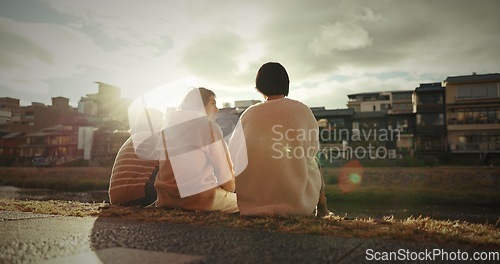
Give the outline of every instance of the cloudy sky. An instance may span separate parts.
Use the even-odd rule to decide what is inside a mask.
[[[83,95],[97,93],[97,81],[120,87],[124,98],[135,98],[158,86],[189,76],[196,76],[200,84],[216,91],[219,103],[262,98],[254,89],[255,73],[262,64],[269,61],[280,61],[288,70],[291,80],[290,97],[304,102],[310,106],[324,106],[328,108],[345,108],[348,94],[374,91],[411,90],[421,83],[443,81],[448,76],[500,72],[500,1],[442,0],[438,1],[398,0],[354,1],[330,0],[318,1],[289,0],[285,1],[237,0],[184,1],[92,0],[0,0],[0,97],[19,98],[24,106],[33,101],[49,104],[53,96],[70,97],[70,104],[75,106]]]

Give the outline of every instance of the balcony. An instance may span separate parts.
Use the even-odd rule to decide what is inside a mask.
[[[477,153],[492,152],[499,152],[500,150],[500,142],[495,142],[497,143],[459,143],[451,144],[451,148],[452,152],[470,153],[471,152]]]

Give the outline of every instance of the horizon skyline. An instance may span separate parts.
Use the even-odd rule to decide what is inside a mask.
[[[236,102],[243,101],[264,101],[263,98],[243,99],[236,99],[232,102],[224,101],[217,101],[217,106],[219,109],[226,108],[236,108]],[[6,98],[18,99],[20,102],[20,106],[23,107],[32,105],[32,103],[41,103],[47,106],[50,106],[52,102],[52,98],[62,97],[68,99],[70,98],[60,95],[50,96],[48,101],[43,102],[39,101],[33,101],[29,102],[21,98],[17,98],[6,96],[1,96]],[[420,86],[416,86],[416,87],[412,89],[396,90],[388,90],[372,91],[368,92],[360,91],[356,93],[345,95],[347,96],[357,94],[387,92],[409,91],[413,91]],[[451,77],[468,76],[477,75],[500,74],[499,72],[483,73],[472,72],[471,74],[461,75],[456,75],[446,76]],[[82,98],[92,95],[98,94],[98,87],[96,87],[96,92],[83,95],[81,95],[76,105],[71,105],[71,99],[68,105],[74,108],[78,108],[78,104]],[[311,108],[323,107],[328,110],[343,109],[348,109],[347,105],[348,99],[346,101],[345,107],[341,108],[329,108],[325,106],[317,105],[307,105]],[[120,99],[129,100],[131,101],[136,100],[140,97],[133,98],[123,97],[122,95],[121,88],[114,86],[116,88],[120,88]],[[443,81],[439,81],[420,83],[418,84],[441,83],[442,86],[446,80],[446,77]],[[112,86],[112,85],[102,82],[96,81],[95,84],[101,83]],[[231,107],[224,107],[225,104],[229,104]],[[148,91],[155,90],[152,89]],[[160,87],[154,88],[156,89]]]

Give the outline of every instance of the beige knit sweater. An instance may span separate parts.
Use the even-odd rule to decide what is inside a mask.
[[[177,111],[167,115],[167,124],[168,128],[163,130],[163,136],[166,160],[161,160],[159,172],[154,186],[157,191],[158,198],[156,203],[157,207],[179,208],[190,210],[211,210],[215,197],[215,189],[219,186],[229,191],[234,191],[230,185],[234,186],[234,179],[232,171],[232,165],[227,154],[227,146],[222,137],[222,131],[218,125],[210,121],[205,117],[194,112],[184,111]]]
[[[264,102],[248,108],[240,117],[240,121],[231,138],[229,148],[236,173],[236,191],[238,204],[241,215],[308,215],[312,214],[318,202],[322,179],[314,157],[319,150],[318,129],[317,122],[310,109],[306,105],[294,100],[284,98]]]

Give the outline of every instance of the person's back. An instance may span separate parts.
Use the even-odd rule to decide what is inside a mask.
[[[227,153],[227,145],[223,140],[221,128],[213,121],[217,110],[214,92],[202,87],[193,89],[187,94],[178,110],[167,114],[165,124],[162,130],[162,144],[165,151],[164,160],[160,160],[160,167],[157,179],[154,186],[158,192],[156,206],[191,210],[218,211],[233,213],[238,211],[234,189],[234,174],[232,168],[232,163]]]
[[[233,135],[230,142],[230,151],[236,167],[243,162],[242,152],[246,152],[248,163],[244,169],[240,167],[236,180],[236,190],[241,215],[312,215],[319,199],[322,180],[315,158],[319,150],[318,131],[317,123],[310,109],[305,104],[284,97],[288,94],[288,81],[283,91],[269,91],[259,87],[259,77],[264,77],[260,69],[257,78],[257,89],[266,97],[266,101],[248,108],[241,116],[240,121],[244,135],[238,134],[238,128]],[[271,65],[271,67],[283,67],[279,65]],[[283,80],[271,80],[279,83]]]
[[[109,187],[110,204],[131,205],[148,205],[152,203],[156,200],[156,192],[153,186],[156,177],[158,166],[158,161],[154,160],[149,160],[138,157],[134,148],[132,137],[129,137],[119,150],[116,157],[112,170]]]
[[[241,122],[245,136],[248,159],[248,164],[245,170],[236,177],[236,187],[239,207],[242,215],[249,215],[275,214],[282,215],[308,215],[312,214],[318,202],[321,184],[321,177],[314,157],[318,150],[317,125],[309,108],[301,103],[286,98],[265,102],[250,108],[242,115]]]

